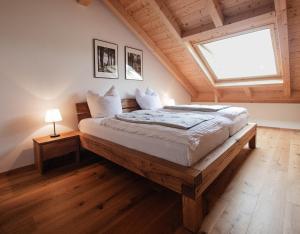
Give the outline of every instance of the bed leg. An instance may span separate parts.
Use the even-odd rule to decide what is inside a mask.
[[[249,148],[251,149],[255,149],[256,147],[256,133],[251,139],[249,142]]]
[[[194,233],[197,233],[200,229],[203,218],[202,197],[201,197],[196,200],[194,200],[184,195],[182,195],[182,199],[183,219],[183,226],[190,231]]]

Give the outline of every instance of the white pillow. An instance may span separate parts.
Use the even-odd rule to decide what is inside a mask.
[[[115,87],[113,85],[105,94],[104,96],[100,96],[100,95],[91,91],[88,91],[87,96],[87,101],[91,114],[92,118],[103,117],[107,117],[122,113],[122,108],[121,99]]]
[[[147,89],[145,93],[143,92],[139,89],[136,90],[136,100],[140,107],[145,110],[154,110],[162,108],[161,102],[158,94],[152,90],[148,88]]]

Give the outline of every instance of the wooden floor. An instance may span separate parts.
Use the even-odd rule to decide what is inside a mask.
[[[150,233],[189,233],[181,227],[180,210],[181,212],[180,196],[168,190],[164,189],[105,160],[83,163],[79,166],[64,166],[47,172],[44,176],[40,176],[35,169],[28,168],[0,176],[0,233]],[[300,131],[258,128],[257,150],[252,151],[245,149],[237,159],[206,192],[205,197],[210,211],[202,226],[201,231],[209,233],[268,233],[272,234],[281,233],[300,233]]]

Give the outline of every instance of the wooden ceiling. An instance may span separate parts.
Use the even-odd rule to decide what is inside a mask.
[[[300,0],[294,0],[168,0],[103,0],[111,11],[115,13],[145,44],[157,57],[160,61],[191,95],[193,101],[245,102],[300,102]],[[276,42],[279,50],[281,61],[281,73],[280,82],[264,84],[255,83],[227,84],[217,83],[212,79],[203,62],[199,57],[195,48],[195,43],[205,39],[211,39],[271,24],[274,24],[276,35]],[[78,0],[84,4],[92,0]]]

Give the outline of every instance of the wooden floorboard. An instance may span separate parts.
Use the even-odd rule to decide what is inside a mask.
[[[78,166],[68,163],[64,166],[52,168],[42,176],[32,167],[25,168],[11,173],[0,175],[0,233],[132,233],[168,233],[185,234],[189,232],[182,227],[181,214],[181,200],[180,196],[105,160],[87,160]],[[300,233],[300,131],[263,128],[258,128],[257,149],[252,151],[245,148],[237,158],[204,193],[207,215],[201,228],[201,232],[208,233],[296,233]]]

